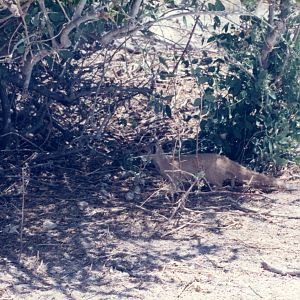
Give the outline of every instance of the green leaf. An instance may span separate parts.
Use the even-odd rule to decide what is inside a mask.
[[[274,160],[277,165],[279,165],[283,166],[290,162],[289,160],[283,158],[277,157],[275,157]],[[300,160],[300,156],[298,159]],[[300,162],[299,160],[298,164]],[[296,162],[296,159],[295,160]]]
[[[269,141],[268,144],[269,153],[272,154],[273,152],[273,145],[271,141]]]
[[[240,93],[242,86],[241,80],[237,78],[235,78],[235,79],[231,81],[230,86],[229,93],[231,93],[234,97],[238,95]]]
[[[215,11],[215,5],[211,3],[208,3],[208,10],[211,11]]]
[[[245,120],[245,127],[246,129],[250,129],[250,131],[253,127],[253,124],[247,120]]]
[[[213,59],[210,57],[206,57],[201,60],[201,65],[208,65],[212,63]]]
[[[215,66],[212,66],[208,67],[207,71],[212,73],[215,72],[215,68],[216,70]]]
[[[165,105],[165,111],[166,115],[170,118],[172,118],[172,113],[171,109],[169,105]]]
[[[232,128],[233,134],[236,138],[241,139],[242,137],[241,133],[239,128],[235,127]]]
[[[181,63],[185,66],[183,67],[188,68],[190,63],[188,60],[182,60],[182,62]]]
[[[170,77],[169,73],[165,71],[162,70],[159,74],[160,78],[160,79],[165,80],[169,77]]]
[[[193,106],[197,107],[201,105],[202,101],[202,99],[200,98],[196,98],[193,104]]]
[[[21,45],[17,48],[17,52],[20,54],[23,54],[25,51],[25,47],[23,44]]]
[[[58,23],[64,21],[65,19],[64,15],[62,13],[52,12],[50,14],[49,12],[49,17],[52,22],[54,23]]]
[[[214,42],[215,41],[217,37],[216,36],[212,36],[207,39],[207,43]]]
[[[241,15],[240,18],[241,21],[249,21],[250,20],[250,16],[245,15]]]
[[[209,78],[206,76],[200,76],[202,77],[197,76],[196,79],[197,77],[197,83],[199,84],[203,84],[207,82],[208,82]]]
[[[40,16],[38,15],[36,15],[32,17],[31,22],[34,26],[38,26],[40,23]]]
[[[270,91],[269,94],[270,98],[274,100],[276,100],[277,96],[276,98],[276,92],[274,91]]]
[[[159,58],[159,62],[165,66],[167,69],[168,67],[168,63],[167,65],[166,59],[160,56]]]
[[[124,126],[125,128],[127,125],[127,120],[125,118],[121,118],[120,120],[119,118],[119,124]]]
[[[224,61],[226,60],[219,58],[214,61],[216,63],[223,64],[226,62]]]
[[[210,94],[205,94],[207,95],[204,95],[203,99],[210,102],[213,101],[217,100],[216,99],[214,95]]]
[[[138,126],[138,122],[136,118],[133,118],[129,121],[131,122],[131,126],[133,129],[137,127]]]
[[[211,88],[214,84],[214,78],[215,77],[212,76],[208,77],[208,83]]]
[[[220,0],[216,0],[215,5],[215,11],[224,11],[225,9],[225,7]]]
[[[184,116],[183,119],[185,122],[189,122],[192,118],[189,114],[188,116]]]
[[[52,57],[48,56],[46,57],[45,58],[45,59],[48,65],[48,68],[52,68],[53,62],[54,61]]]
[[[217,16],[215,16],[214,19],[214,23],[213,28],[215,29],[219,27],[220,27],[221,23],[220,18]]]
[[[74,37],[75,40],[78,41],[79,41],[82,36],[82,32],[80,31],[76,31]]]
[[[196,67],[198,68],[192,69],[192,72],[193,76],[198,77],[200,77],[202,75],[202,71],[200,67]]]
[[[171,101],[172,100],[174,96],[172,95],[169,95],[165,96],[160,96],[159,98],[164,101]]]
[[[161,112],[162,111],[162,107],[161,103],[157,102],[155,102],[154,107],[154,112],[157,114]]]
[[[229,28],[229,22],[227,23],[223,26],[223,31],[227,33]]]
[[[61,50],[59,53],[60,57],[64,59],[68,59],[73,57],[73,52],[68,50]]]

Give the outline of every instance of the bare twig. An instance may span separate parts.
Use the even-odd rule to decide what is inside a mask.
[[[266,270],[280,275],[285,276],[289,275],[292,276],[296,276],[300,277],[300,271],[290,271],[286,270],[284,271],[282,270],[271,266],[267,263],[263,261],[262,263],[261,261],[261,267]]]
[[[286,29],[286,25],[284,21],[277,21],[277,23],[274,29],[270,31],[270,32],[266,38],[266,40],[263,48],[261,54],[261,63],[263,68],[266,69],[268,64],[268,56],[278,42],[282,34],[285,30]]]
[[[130,10],[129,15],[132,19],[135,19],[138,13],[143,0],[134,0]]]
[[[48,50],[44,49],[42,50],[34,56],[27,57],[23,70],[24,80],[24,84],[23,88],[25,94],[27,91],[30,83],[33,67],[40,61],[45,57],[52,54],[61,49],[65,49],[71,46],[72,44],[69,38],[70,32],[76,27],[85,22],[96,20],[102,18],[109,18],[109,15],[105,12],[95,12],[97,13],[85,15],[81,17],[73,19],[65,26],[61,32],[60,41],[60,45],[57,45],[58,49],[54,49]]]
[[[77,27],[81,24],[90,21],[94,21],[102,18],[106,19],[110,18],[109,17],[108,13],[104,12],[95,12],[97,13],[89,14],[85,15],[81,17],[73,18],[72,19],[64,28],[61,35],[60,40],[61,43],[60,48],[67,48],[71,46],[72,44],[69,38],[69,35],[72,30],[76,27]]]
[[[26,163],[25,165],[22,169],[22,182],[21,191],[22,195],[21,214],[20,235],[20,245],[19,262],[21,261],[23,250],[23,235],[24,227],[25,209],[25,200],[26,190],[28,183],[28,177],[29,175],[28,170],[28,166]]]
[[[24,62],[29,52],[30,53],[32,57],[33,55],[31,50],[30,43],[29,34],[27,24],[25,18],[26,13],[24,11],[23,13],[22,7],[19,0],[16,1],[16,2],[20,16],[21,17],[24,28],[25,34],[24,45],[26,46],[25,49],[23,57],[24,57]]]
[[[12,132],[14,131],[7,133],[0,136],[0,138],[4,137],[8,135],[15,135],[19,137],[23,140],[27,142],[33,146],[41,151],[44,151],[40,148],[41,147],[32,142],[28,139],[16,132]]]
[[[73,15],[72,20],[78,19],[81,15],[84,8],[86,4],[87,0],[80,0],[80,1],[77,6]]]
[[[190,281],[186,284],[185,285],[182,289],[181,291],[177,296],[177,298],[181,298],[181,296],[185,291],[188,287],[189,287],[196,281],[195,278],[194,279]]]
[[[40,0],[38,1],[42,11],[43,11],[45,20],[46,20],[46,24],[49,35],[51,40],[52,46],[52,47],[56,49],[57,47],[57,43],[54,36],[55,36],[53,28],[46,9],[44,0]]]
[[[60,0],[56,0],[61,8],[61,9],[63,12],[67,20],[70,21],[70,19],[63,6]]]
[[[170,220],[173,219],[173,218],[180,208],[184,207],[187,199],[193,188],[196,184],[198,181],[198,179],[196,179],[190,186],[188,189],[179,200],[178,203],[177,207],[174,210],[170,218]]]
[[[180,57],[177,61],[175,65],[172,73],[175,74],[176,70],[177,71],[179,63],[181,62],[183,58],[186,53],[191,42],[191,40],[193,36],[197,25],[200,17],[198,16],[197,16],[193,27],[188,39],[188,40],[183,51],[182,52]]]

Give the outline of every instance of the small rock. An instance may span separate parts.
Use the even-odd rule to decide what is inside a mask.
[[[135,196],[133,192],[127,192],[125,196],[126,200],[131,201],[135,198]]]
[[[16,225],[8,224],[10,225],[6,225],[4,229],[4,232],[7,233],[11,234],[16,233],[18,234],[19,233],[17,228],[19,227]]]
[[[46,231],[55,229],[57,226],[57,224],[52,221],[48,219],[47,219],[45,220],[44,221],[42,226],[43,230],[45,230]]]
[[[141,195],[141,190],[140,186],[135,186],[134,191],[134,193],[139,195],[140,193]]]
[[[77,203],[79,204],[78,205],[80,209],[84,209],[88,207],[89,205],[89,203],[85,201],[81,201]]]

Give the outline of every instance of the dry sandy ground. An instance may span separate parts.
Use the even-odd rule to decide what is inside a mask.
[[[275,273],[263,268],[261,264],[265,262],[283,272],[300,271],[300,194],[296,192],[277,192],[265,195],[250,195],[235,194],[194,196],[186,205],[186,209],[179,211],[175,218],[168,220],[173,207],[158,200],[150,200],[141,207],[141,201],[115,203],[109,195],[88,195],[79,202],[71,198],[58,200],[56,195],[31,199],[27,204],[22,261],[18,262],[20,247],[18,240],[19,236],[12,226],[14,201],[6,202],[1,200],[0,299],[183,299],[275,299],[294,300],[300,298],[300,277]]]

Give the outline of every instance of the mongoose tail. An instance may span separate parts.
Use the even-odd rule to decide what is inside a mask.
[[[285,183],[280,180],[270,176],[263,174],[247,169],[247,168],[240,165],[233,161],[231,161],[231,166],[236,164],[235,178],[243,182],[243,183],[255,188],[271,187],[278,188],[285,188]]]

